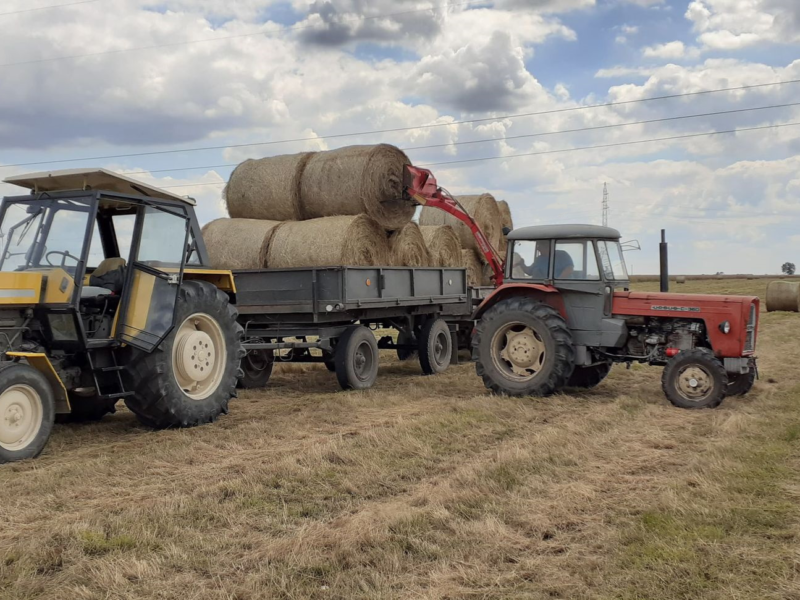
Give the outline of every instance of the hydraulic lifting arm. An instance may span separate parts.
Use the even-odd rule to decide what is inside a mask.
[[[461,221],[469,227],[487,263],[491,267],[493,274],[492,278],[497,286],[502,285],[504,278],[504,266],[497,253],[477,223],[456,199],[445,190],[439,187],[433,173],[426,169],[410,166],[406,166],[405,191],[412,200],[421,205],[432,207],[445,211]]]

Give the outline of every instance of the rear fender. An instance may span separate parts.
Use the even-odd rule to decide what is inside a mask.
[[[514,283],[502,285],[483,301],[473,315],[473,320],[477,320],[489,309],[498,303],[509,298],[516,297],[522,297],[531,298],[537,301],[550,306],[559,312],[565,320],[567,317],[566,309],[562,297],[557,288],[548,285],[536,284],[523,284]]]

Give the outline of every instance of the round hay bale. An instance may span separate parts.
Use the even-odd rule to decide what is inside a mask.
[[[403,180],[405,168],[410,162],[407,156],[396,147],[384,144],[372,146],[353,146],[315,154],[307,163],[301,177],[301,201],[302,213],[305,219],[342,215],[355,215],[366,213],[378,222],[385,230],[398,230],[411,221],[416,209],[415,205],[403,197]]]
[[[677,276],[675,279],[676,283],[679,284],[685,284],[687,279],[686,280],[686,276]]]
[[[463,267],[467,269],[467,277],[468,285],[475,287],[482,285],[483,279],[483,265],[476,252],[472,250],[465,249],[461,251]]]
[[[495,285],[492,279],[494,273],[489,264],[482,264],[482,272],[481,285],[484,286],[490,287]]]
[[[431,265],[438,267],[462,267],[461,247],[460,240],[454,229],[448,225],[442,226],[424,226],[420,228],[423,237],[431,256]]]
[[[492,195],[488,194],[469,196],[461,196],[457,199],[468,213],[475,219],[490,242],[495,248],[499,249],[502,235],[502,217],[496,201]],[[433,226],[450,225],[456,230],[463,248],[467,249],[478,250],[478,246],[471,231],[463,222],[443,211],[432,207],[423,207],[420,217],[420,225],[425,226]]]
[[[392,232],[389,237],[389,242],[391,254],[391,264],[394,266],[417,267],[429,267],[434,266],[432,257],[426,245],[425,240],[419,227],[416,223],[411,222],[399,230]]]
[[[779,311],[800,312],[800,283],[785,281],[773,281],[768,284],[767,291],[766,300],[767,312]]]
[[[212,267],[216,269],[258,269],[267,267],[267,256],[271,241],[275,233],[284,223],[274,221],[247,219],[218,219],[207,224],[201,229]]]
[[[502,228],[514,229],[513,218],[508,203],[504,200],[498,202],[498,210],[500,211],[502,222],[499,247],[498,249],[502,255],[506,254],[508,246],[508,241],[506,237],[502,232]]]
[[[277,229],[269,247],[267,258],[268,268],[292,268],[338,266],[390,266],[390,249],[385,230],[373,219],[365,215],[330,217],[297,222],[287,222]]]
[[[307,163],[314,153],[292,154],[254,160],[247,160],[240,164],[233,172],[223,194],[229,214],[232,218],[244,218],[280,221],[303,220],[301,201],[301,177]]]

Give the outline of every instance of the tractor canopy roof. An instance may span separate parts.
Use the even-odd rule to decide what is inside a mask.
[[[562,225],[547,225],[523,227],[512,231],[507,237],[510,240],[530,240],[592,238],[620,240],[621,236],[620,232],[613,228],[594,225],[568,224]]]
[[[49,192],[97,190],[133,196],[142,196],[171,201],[175,201],[194,206],[196,202],[191,198],[174,194],[161,188],[147,184],[126,176],[103,169],[69,169],[28,174],[9,177],[4,182],[32,190],[34,193]]]

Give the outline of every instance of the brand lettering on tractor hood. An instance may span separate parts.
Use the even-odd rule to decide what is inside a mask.
[[[666,306],[659,305],[655,306],[651,306],[651,310],[658,311],[665,311],[688,312],[699,312],[702,310],[698,307],[690,307],[670,306]]]

